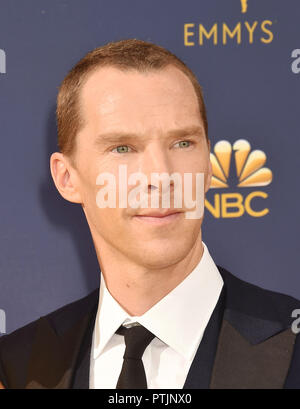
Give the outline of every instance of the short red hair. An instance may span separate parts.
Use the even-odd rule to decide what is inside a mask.
[[[69,72],[62,82],[58,92],[56,113],[57,117],[58,137],[58,145],[61,152],[67,156],[71,157],[75,150],[76,136],[83,126],[84,122],[79,109],[79,97],[83,84],[91,72],[105,66],[112,66],[124,71],[133,69],[142,72],[162,69],[169,65],[173,65],[182,71],[191,81],[197,95],[201,117],[203,122],[207,140],[208,140],[208,130],[206,110],[200,85],[194,73],[187,67],[185,63],[169,51],[162,47],[151,43],[135,39],[129,39],[116,42],[112,42],[91,51],[78,62]]]

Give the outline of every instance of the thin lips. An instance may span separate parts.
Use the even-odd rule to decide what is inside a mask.
[[[153,217],[165,217],[172,214],[178,213],[181,211],[175,210],[171,211],[163,212],[152,212],[145,214],[139,214],[135,216]]]

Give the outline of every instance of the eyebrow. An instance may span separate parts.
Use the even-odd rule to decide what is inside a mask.
[[[148,139],[148,137],[138,134],[118,131],[111,132],[97,135],[95,140],[95,144],[98,145],[110,143],[117,143],[125,141],[135,141],[139,140],[143,141]],[[176,138],[180,138],[190,136],[200,136],[204,135],[204,131],[203,127],[199,126],[191,126],[186,128],[170,130],[166,134],[167,139]]]

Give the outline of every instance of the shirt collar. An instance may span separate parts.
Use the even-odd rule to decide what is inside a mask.
[[[93,353],[94,359],[98,357],[118,328],[125,322],[138,322],[154,334],[158,338],[187,359],[192,359],[196,351],[197,344],[201,338],[220,295],[223,284],[223,280],[204,242],[202,242],[204,249],[201,260],[191,273],[176,287],[162,299],[141,316],[133,317],[126,312],[109,293],[102,274],[100,289],[98,310],[95,324]]]

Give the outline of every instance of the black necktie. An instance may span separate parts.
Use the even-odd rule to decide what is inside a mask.
[[[147,381],[142,359],[143,354],[146,348],[155,336],[143,326],[138,325],[127,328],[122,326],[115,332],[118,334],[124,336],[126,348],[123,358],[123,364],[117,384],[116,389],[147,389]]]

